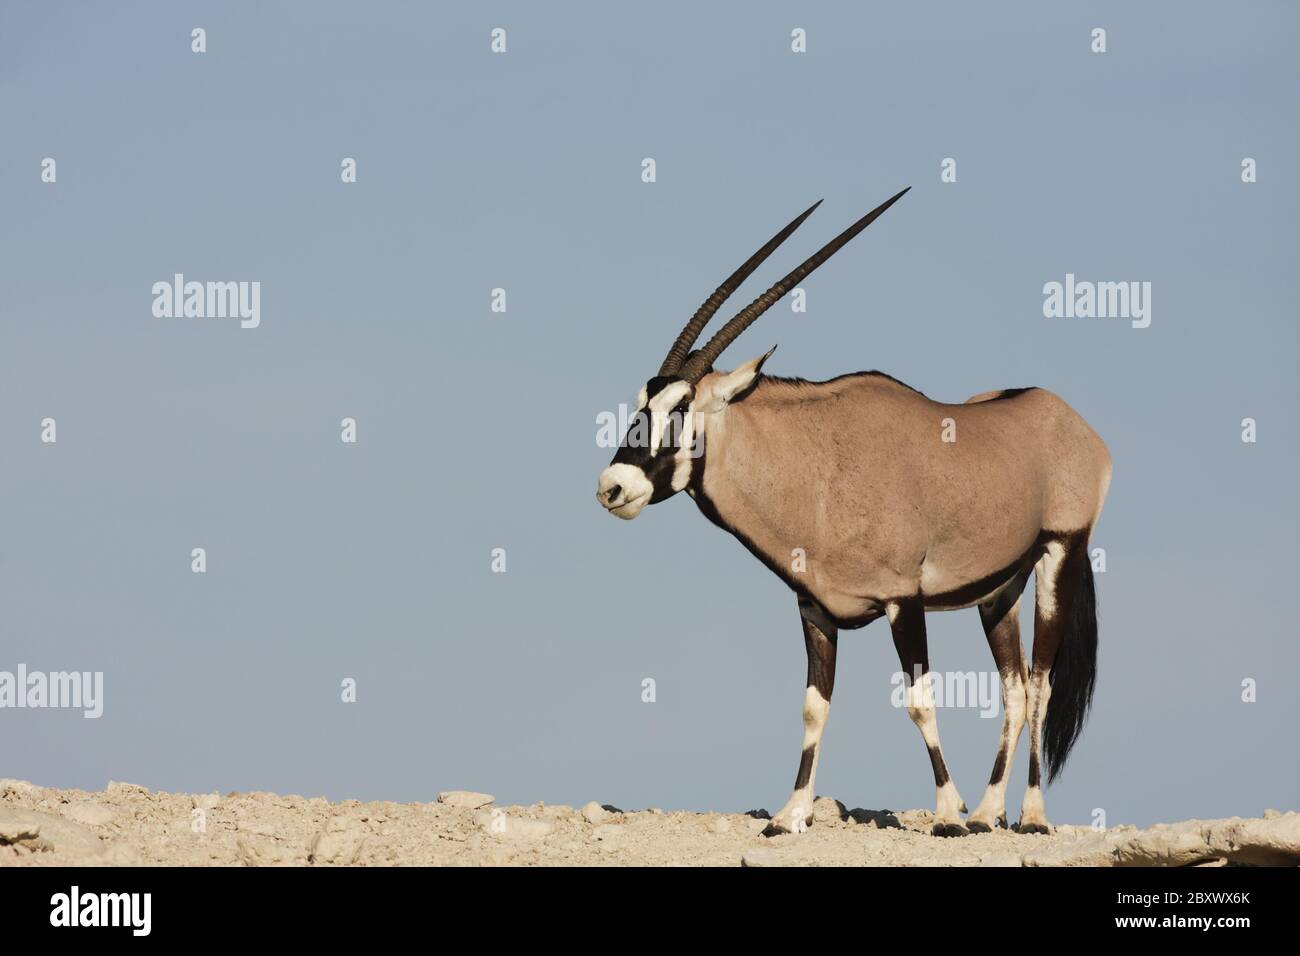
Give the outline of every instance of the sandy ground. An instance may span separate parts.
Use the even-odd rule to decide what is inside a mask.
[[[133,784],[111,783],[101,792],[44,788],[22,781],[0,780],[0,865],[718,865],[1016,866],[1027,865],[1113,865],[1123,862],[1216,865],[1232,862],[1300,863],[1300,814],[1271,812],[1257,820],[1194,821],[1146,831],[1116,826],[1102,833],[1087,827],[1059,826],[1052,835],[1021,835],[1007,830],[943,840],[929,835],[931,812],[850,810],[830,798],[818,798],[813,827],[802,833],[763,837],[766,820],[757,815],[648,810],[626,812],[592,803],[582,808],[543,805],[496,807],[487,795],[453,791],[430,803],[340,802],[263,792],[195,795],[154,792]]]

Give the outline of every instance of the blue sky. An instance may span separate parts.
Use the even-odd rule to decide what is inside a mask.
[[[737,298],[739,306],[854,219],[907,184],[911,193],[807,282],[808,313],[780,304],[726,354],[724,367],[781,344],[767,371],[814,378],[877,367],[944,401],[999,387],[1044,385],[1066,398],[1107,440],[1116,464],[1110,499],[1093,541],[1108,553],[1100,578],[1101,666],[1094,715],[1047,805],[1055,822],[1133,822],[1257,813],[1300,803],[1290,732],[1300,721],[1295,605],[1296,333],[1296,8],[1289,4],[916,4],[897,9],[855,4],[97,4],[9,5],[0,11],[0,261],[4,261],[0,362],[0,669],[104,671],[104,713],[0,710],[0,775],[93,790],[116,778],[168,790],[257,790],[419,801],[449,787],[490,790],[500,801],[777,810],[797,770],[805,660],[794,599],[781,583],[680,496],[624,525],[595,504],[597,414],[631,400],[688,316],[730,270],[793,215],[823,196],[825,204]],[[858,807],[932,807],[930,767],[915,727],[889,702],[895,654],[883,622],[845,635],[817,789]],[[151,286],[178,272],[197,280],[261,282],[261,323],[153,317]],[[1152,322],[1044,318],[1042,288],[1066,277],[1152,283]],[[966,709],[940,711],[940,733],[955,781],[973,807],[991,768],[999,723]],[[975,610],[929,616],[932,666],[945,672],[993,669]],[[1026,766],[1023,741],[1007,803],[1018,807]],[[342,417],[358,420],[356,445],[338,440]],[[207,548],[208,573],[190,573],[192,548]],[[506,28],[508,53],[490,53],[492,28]],[[207,29],[207,53],[190,52],[191,28]],[[57,419],[58,443],[39,441],[43,418]],[[358,182],[340,182],[342,158],[357,159]],[[1092,28],[1107,29],[1107,53],[1090,52]],[[1240,441],[1242,418],[1258,421],[1258,442]],[[357,703],[339,701],[343,678],[357,680]],[[1258,182],[1241,182],[1242,158],[1257,160]],[[807,53],[790,52],[793,28],[807,30]],[[43,158],[57,160],[57,183],[40,182]],[[507,549],[507,573],[490,572],[495,547]],[[946,157],[957,160],[957,183],[939,182]],[[507,313],[489,310],[496,287],[507,289]],[[641,182],[643,158],[656,159],[657,182]]]

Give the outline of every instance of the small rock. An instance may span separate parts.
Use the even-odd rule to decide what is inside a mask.
[[[260,866],[263,862],[261,855],[256,846],[252,841],[246,839],[242,836],[236,836],[237,857],[244,866]]]
[[[610,815],[601,805],[594,801],[590,801],[581,808],[581,816],[590,824],[600,824],[605,822],[609,819]]]
[[[765,848],[755,848],[745,852],[741,861],[741,866],[745,868],[756,868],[775,867],[781,865],[775,852]]]
[[[497,809],[492,811],[480,810],[475,813],[473,818],[475,823],[489,834],[498,838],[522,840],[539,840],[553,832],[555,825],[552,821],[509,816],[503,810]]]
[[[625,828],[617,824],[608,823],[597,826],[593,831],[593,838],[600,841],[605,841],[617,839],[623,837],[626,832]]]
[[[893,814],[903,828],[917,830],[923,832],[929,832],[933,825],[935,817],[934,811],[920,809],[916,810],[903,811]]]
[[[284,863],[290,859],[290,852],[273,841],[239,834],[236,838],[236,854],[240,862],[246,866],[263,866]],[[336,859],[331,862],[343,863],[356,862],[356,856],[345,856]],[[330,853],[330,848],[326,846],[320,853]],[[327,862],[322,859],[318,859],[319,862]]]
[[[723,816],[718,816],[709,822],[709,831],[715,834],[723,834],[732,831],[732,824],[731,820]]]
[[[29,843],[38,840],[40,833],[40,823],[22,818],[12,819],[6,814],[0,816],[0,845],[15,845]]]
[[[214,809],[221,801],[220,793],[215,793],[193,795],[191,800],[193,808],[204,809]]]
[[[580,815],[579,811],[569,805],[548,805],[542,808],[537,812],[540,818],[552,820],[571,820]]]
[[[138,850],[128,845],[117,843],[109,845],[103,854],[97,858],[95,862],[101,862],[108,866],[122,867],[131,866],[138,866],[144,863]]]
[[[1026,849],[1022,856],[1022,864],[1029,867],[1050,866],[1071,866],[1106,867],[1114,865],[1115,848],[1129,837],[1125,834],[1109,830],[1088,832],[1068,841],[1043,841],[1028,837],[1022,840]]]
[[[1200,821],[1188,821],[1178,824],[1157,824],[1147,830],[1125,837],[1113,850],[1114,865],[1127,866],[1180,866],[1198,862],[1213,855]]]
[[[368,831],[362,824],[350,818],[335,816],[330,819],[322,830],[316,834],[308,848],[308,861],[315,863],[324,863],[347,864],[354,863],[359,859]],[[245,842],[252,850],[252,843]],[[254,851],[256,856],[262,855]]]
[[[12,793],[27,796],[35,796],[40,789],[35,785],[27,781],[9,778],[0,778],[0,795],[7,793]]]
[[[1270,819],[1258,820],[1240,820],[1236,818],[1210,822],[1205,831],[1206,842],[1214,852],[1210,855],[1226,857],[1233,862],[1269,866],[1300,866],[1300,814],[1289,812]]]
[[[105,792],[111,796],[123,796],[142,795],[147,796],[151,793],[148,789],[142,786],[124,782],[111,781],[107,784]]]
[[[827,797],[819,797],[814,800],[812,812],[815,823],[837,823],[843,820],[849,815],[845,806],[837,800]]]
[[[489,794],[467,791],[445,791],[437,793],[437,802],[448,806],[472,809],[477,809],[493,803],[495,798]]]
[[[79,824],[54,814],[0,807],[0,845],[21,846],[34,852],[55,852],[74,857],[99,855],[106,846],[94,832]]]
[[[1264,810],[1263,818],[1267,820],[1275,819],[1283,815],[1278,810],[1270,808]],[[5,781],[0,781],[0,790],[2,790]]]
[[[104,805],[88,802],[70,804],[64,807],[62,811],[63,816],[76,822],[91,826],[105,826],[113,821],[115,814],[111,808]]]

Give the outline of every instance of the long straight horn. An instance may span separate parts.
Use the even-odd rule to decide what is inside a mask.
[[[695,384],[726,348],[751,324],[796,285],[815,270],[852,239],[861,232],[911,188],[907,187],[860,219],[755,300],[730,320],[697,352],[676,373],[681,378]]]
[[[661,366],[659,376],[675,374],[679,369],[697,338],[717,311],[730,295],[773,251],[789,237],[820,204],[819,200],[780,231],[724,281],[696,312],[680,333]]]

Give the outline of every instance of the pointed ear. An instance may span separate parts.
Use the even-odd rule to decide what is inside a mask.
[[[719,411],[753,384],[764,364],[775,350],[775,345],[768,352],[739,366],[729,373],[724,373],[713,378],[708,382],[703,395],[697,394],[694,406],[696,411],[706,414]]]

